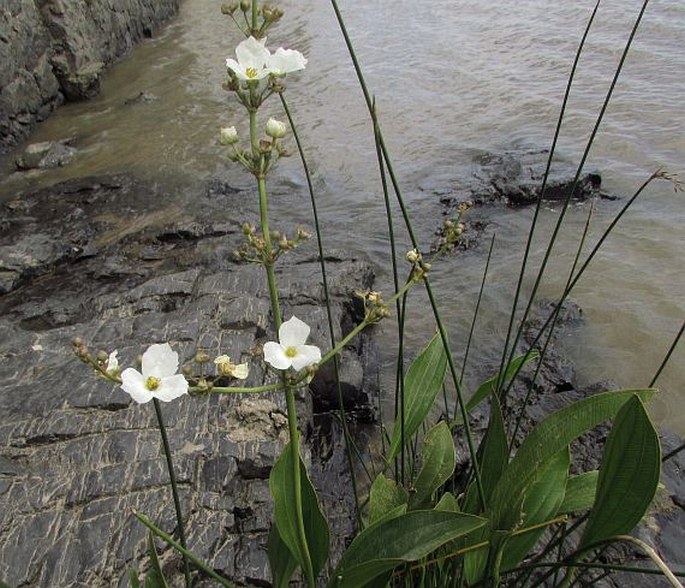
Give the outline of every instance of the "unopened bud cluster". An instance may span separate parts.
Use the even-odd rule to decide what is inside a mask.
[[[101,376],[116,382],[120,382],[120,370],[116,350],[109,353],[103,350],[97,351],[95,355],[92,354],[81,337],[75,337],[72,342],[75,355],[83,362],[91,367]]]
[[[391,315],[386,303],[382,299],[380,292],[367,290],[355,292],[356,296],[362,299],[364,308],[364,319],[367,323],[374,324],[387,317]]]
[[[268,241],[258,232],[256,227],[249,223],[242,224],[242,231],[245,236],[245,242],[233,253],[237,258],[245,261],[257,263],[274,263],[283,253],[294,249],[304,242],[311,238],[311,234],[301,227],[297,227],[294,238],[289,238],[286,233],[275,230],[270,231]]]
[[[228,157],[232,161],[241,163],[246,170],[257,177],[264,177],[280,157],[289,157],[292,153],[283,144],[282,139],[287,135],[287,128],[285,123],[274,118],[268,118],[264,131],[266,136],[260,139],[256,147],[249,150],[241,149],[238,145],[240,138],[238,132],[234,126],[220,128],[218,142],[224,146],[230,146],[232,150]]]
[[[457,208],[457,215],[456,219],[448,219],[444,222],[441,233],[442,233],[438,246],[438,252],[444,252],[455,249],[462,241],[462,237],[465,227],[463,220],[464,215],[473,207],[473,202],[469,200],[459,204]]]
[[[431,267],[430,263],[424,261],[423,257],[419,251],[413,248],[412,250],[408,251],[405,257],[408,262],[412,264],[412,270],[411,279],[414,281],[419,281],[423,279]]]
[[[284,13],[283,9],[270,3],[265,3],[258,7],[258,21],[256,29],[251,26],[251,19],[249,15],[252,9],[252,0],[235,0],[222,4],[221,11],[223,14],[231,17],[239,27],[247,36],[251,35],[257,38],[263,37],[269,27],[277,22],[283,17]],[[245,16],[242,22],[236,20],[235,14],[239,9]],[[249,27],[246,23],[250,23]]]

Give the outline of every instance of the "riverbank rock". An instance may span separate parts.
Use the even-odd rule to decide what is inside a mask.
[[[16,159],[16,165],[19,170],[42,169],[47,169],[64,166],[72,160],[77,150],[70,145],[72,138],[60,141],[48,141],[29,144],[24,150]]]
[[[240,223],[257,220],[257,211],[242,205],[240,218],[231,217],[229,199],[246,200],[239,191],[220,196],[214,191],[170,195],[126,176],[75,180],[18,197],[3,210],[7,225],[1,235],[0,262],[8,278],[0,306],[0,578],[12,586],[89,587],[128,586],[126,568],[146,569],[146,530],[130,513],[134,508],[170,532],[176,528],[169,483],[152,404],[137,405],[117,386],[98,379],[74,357],[69,341],[80,335],[92,351],[117,349],[122,367],[132,365],[150,343],[169,341],[183,364],[191,365],[198,349],[214,357],[222,353],[251,364],[248,386],[274,381],[259,356],[262,343],[276,337],[271,329],[268,290],[261,266],[233,262],[232,252],[244,241]],[[268,475],[288,436],[283,396],[274,393],[258,395],[209,395],[184,398],[162,406],[173,454],[190,548],[223,575],[241,585],[266,586],[269,576],[265,546],[272,518]],[[335,531],[338,551],[353,532],[348,481],[337,424],[313,413],[318,401],[311,391],[299,395],[298,405],[305,455]],[[328,350],[328,326],[313,242],[279,259],[278,279],[285,318],[295,314],[312,327],[310,342]],[[374,275],[367,261],[333,254],[327,262],[335,337],[340,340],[359,318],[350,312],[354,290],[370,287]],[[365,372],[370,343],[363,338],[345,351],[348,368],[343,385],[357,399],[364,396],[357,388],[378,378]],[[179,559],[174,551],[160,545],[162,565],[178,581]]]
[[[109,0],[40,0],[3,0],[0,10],[0,154],[26,137],[36,123],[44,119],[65,100],[83,100],[98,94],[102,72],[141,40],[148,37],[177,12],[181,0],[129,0],[125,2],[113,2]]]

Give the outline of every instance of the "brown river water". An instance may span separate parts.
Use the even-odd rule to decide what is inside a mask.
[[[515,146],[549,147],[575,50],[595,1],[560,2],[549,0],[433,0],[341,0],[340,4],[377,107],[390,151],[422,244],[429,245],[442,212],[435,194],[446,194],[457,178],[471,175],[474,155]],[[140,46],[107,73],[101,96],[91,102],[66,105],[39,127],[29,141],[76,137],[77,158],[65,168],[32,174],[9,174],[10,162],[5,160],[0,197],[72,177],[126,171],[179,190],[217,177],[247,187],[251,179],[226,160],[216,141],[218,127],[234,125],[247,134],[245,114],[221,88],[225,75],[224,63],[241,37],[228,18],[220,16],[218,0],[185,0],[178,18],[158,36]],[[663,181],[652,184],[620,225],[572,297],[583,309],[586,321],[565,337],[565,351],[577,362],[580,385],[611,377],[624,387],[647,386],[685,317],[685,215],[684,198]],[[297,48],[310,59],[306,70],[289,78],[287,95],[313,171],[327,246],[367,255],[378,267],[378,288],[389,292],[388,239],[369,119],[330,3],[282,1],[287,15],[271,34],[267,45]],[[601,171],[604,190],[629,197],[657,167],[685,175],[685,4],[680,0],[651,0],[585,169]],[[561,159],[579,160],[641,1],[604,0],[578,71],[558,149]],[[485,232],[498,235],[472,356],[473,366],[499,359],[520,258],[533,211],[502,209]],[[485,261],[487,245],[440,262],[432,273],[455,349],[463,348]],[[269,185],[275,186],[272,210],[287,227],[299,222],[312,227],[301,167],[296,158],[281,161]],[[660,379],[661,394],[650,404],[656,420],[685,434],[685,344],[681,343]],[[573,205],[541,295],[554,296],[563,285],[590,204]],[[412,293],[411,344],[422,344],[434,328],[422,294]],[[619,209],[621,202],[598,201],[589,239],[594,242]],[[550,205],[544,209],[534,252],[538,260],[559,210]],[[278,192],[286,189],[301,195],[301,207],[279,206]],[[152,102],[125,103],[141,91],[157,97]],[[265,110],[280,115],[277,98]]]

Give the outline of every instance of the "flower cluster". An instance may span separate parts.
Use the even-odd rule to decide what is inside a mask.
[[[285,233],[275,230],[269,232],[271,247],[267,246],[267,241],[258,232],[256,227],[249,223],[242,224],[242,231],[245,236],[245,241],[234,253],[235,257],[244,261],[256,263],[273,263],[285,252],[294,249],[304,242],[311,238],[311,234],[306,231],[301,227],[297,227],[295,231],[295,237],[291,239]]]

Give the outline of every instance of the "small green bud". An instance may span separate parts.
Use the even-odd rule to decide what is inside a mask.
[[[220,144],[225,145],[232,145],[238,142],[239,139],[237,129],[233,126],[229,127],[220,128],[219,139]]]

